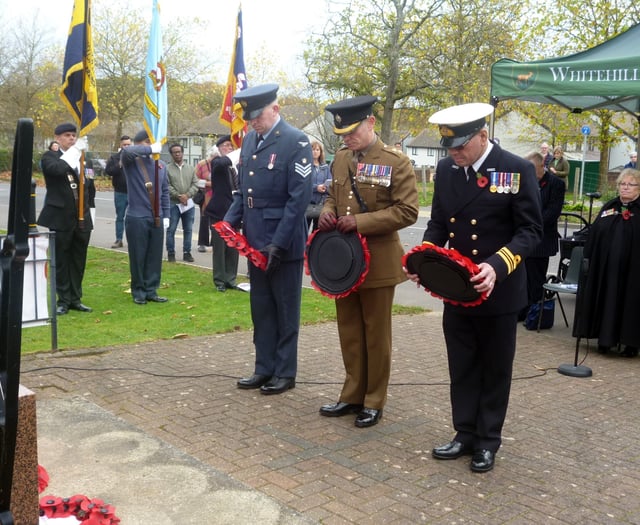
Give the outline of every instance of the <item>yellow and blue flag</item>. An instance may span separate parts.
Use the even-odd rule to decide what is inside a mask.
[[[231,139],[232,142],[236,148],[240,147],[248,126],[242,117],[243,113],[240,104],[234,104],[233,99],[234,95],[248,87],[244,63],[243,42],[242,15],[241,7],[239,7],[237,19],[236,31],[233,54],[219,119],[222,124],[229,126]]]
[[[152,143],[159,142],[166,143],[168,114],[166,66],[164,60],[162,42],[162,35],[160,23],[160,8],[158,0],[154,0],[151,27],[145,73],[144,122],[144,127]]]
[[[65,54],[63,69],[63,80],[60,92],[60,97],[71,113],[79,128],[79,135],[85,135],[95,128],[99,123],[98,114],[98,101],[91,27],[91,0],[75,0]]]

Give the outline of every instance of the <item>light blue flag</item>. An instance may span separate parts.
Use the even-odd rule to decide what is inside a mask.
[[[144,121],[144,127],[147,132],[152,143],[159,142],[166,143],[168,112],[166,70],[163,53],[162,42],[162,35],[160,23],[160,8],[158,0],[154,0],[151,28],[145,74]]]

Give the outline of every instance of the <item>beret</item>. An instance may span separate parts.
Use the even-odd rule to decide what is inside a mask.
[[[60,124],[55,128],[54,133],[56,135],[60,135],[64,133],[69,132],[77,133],[77,128],[75,124],[67,122],[68,123],[64,123]]]
[[[224,143],[226,142],[230,142],[231,140],[231,139],[230,135],[222,135],[217,141],[215,145],[218,147]]]
[[[143,129],[143,130],[138,131],[134,137],[134,143],[139,143],[149,139],[147,131]]]

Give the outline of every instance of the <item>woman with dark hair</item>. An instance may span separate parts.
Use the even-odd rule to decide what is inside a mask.
[[[613,347],[624,345],[621,356],[636,357],[640,346],[640,309],[638,299],[640,295],[640,276],[636,270],[640,262],[640,188],[640,171],[626,167],[616,180],[619,193],[617,197],[604,204],[597,218],[591,226],[584,250],[584,254],[587,271],[579,283],[574,337],[598,338],[598,351],[605,354]]]
[[[329,169],[329,165],[325,163],[324,149],[321,143],[313,140],[311,144],[313,157],[312,178],[313,189],[310,204],[315,206],[308,207],[307,222],[312,231],[318,228],[318,221],[319,215],[325,200],[329,192],[329,186],[331,179],[331,174]],[[310,213],[310,210],[316,210]]]

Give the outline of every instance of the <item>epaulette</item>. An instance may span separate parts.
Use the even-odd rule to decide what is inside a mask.
[[[394,155],[399,158],[402,156],[406,156],[403,152],[396,149],[396,148],[383,143],[383,150]]]

